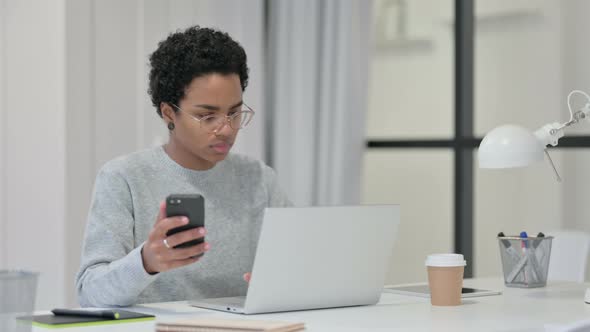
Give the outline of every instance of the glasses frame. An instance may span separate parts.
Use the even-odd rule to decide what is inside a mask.
[[[224,115],[225,119],[219,122],[215,129],[211,130],[212,133],[217,133],[227,125],[234,130],[238,130],[242,129],[248,125],[252,120],[256,112],[249,106],[245,103],[241,104],[242,109],[234,114],[230,115]],[[178,106],[173,103],[168,103],[179,111],[187,115],[191,118],[199,122],[199,126],[202,130],[204,126],[202,121],[210,118],[217,117],[217,115],[209,115],[199,118],[188,112],[183,110]],[[248,120],[244,125],[239,128],[234,128],[231,123],[233,119],[243,113],[247,113],[252,114]]]

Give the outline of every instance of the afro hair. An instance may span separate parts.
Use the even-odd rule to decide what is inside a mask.
[[[195,26],[171,34],[158,44],[158,48],[152,53],[149,59],[150,63],[149,86],[148,92],[159,116],[163,117],[160,108],[161,103],[172,103],[177,105],[184,96],[185,90],[194,78],[213,73],[225,74],[235,74],[239,76],[243,92],[248,85],[248,71],[246,54],[242,46],[231,38],[228,34],[214,29]]]

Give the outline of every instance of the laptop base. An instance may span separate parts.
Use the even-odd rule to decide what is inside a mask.
[[[215,310],[234,313],[244,314],[245,296],[239,296],[235,297],[212,298],[195,301],[190,301],[189,305],[202,308]]]

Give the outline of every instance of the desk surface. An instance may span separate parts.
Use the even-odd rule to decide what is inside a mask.
[[[463,299],[462,306],[452,307],[432,307],[428,299],[387,293],[383,294],[379,303],[373,306],[366,306],[244,316],[190,307],[184,302],[157,303],[131,308],[135,310],[156,315],[158,321],[167,321],[199,316],[296,321],[305,322],[308,331],[340,331],[344,332],[359,331],[424,331],[428,330],[445,331],[542,331],[547,324],[564,324],[590,318],[590,305],[583,302],[585,290],[590,284],[582,284],[567,282],[551,282],[544,288],[528,289],[506,288],[501,279],[490,278],[488,279],[466,279],[463,286],[502,290],[502,295]],[[69,332],[83,332],[99,331],[116,332],[155,331],[155,322],[146,322],[79,328],[70,328],[63,330]],[[43,328],[33,327],[34,332],[49,331]]]

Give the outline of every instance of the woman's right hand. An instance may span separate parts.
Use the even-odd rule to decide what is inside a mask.
[[[169,230],[188,224],[188,217],[174,217],[166,218],[166,204],[164,200],[160,205],[158,217],[143,247],[141,252],[144,269],[151,274],[162,272],[184,266],[198,261],[201,257],[203,253],[209,250],[209,244],[205,242],[194,246],[183,248],[173,248],[176,246],[185,242],[197,239],[204,237],[206,232],[203,227],[183,231],[167,237],[166,235]]]

